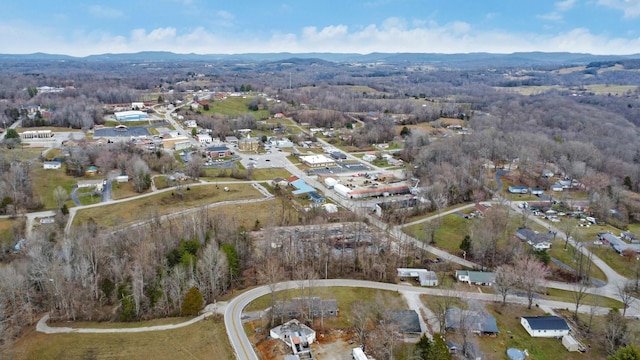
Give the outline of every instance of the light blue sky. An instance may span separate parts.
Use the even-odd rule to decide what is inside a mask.
[[[8,0],[1,6],[0,35],[0,53],[25,53],[42,52],[83,56],[93,54],[133,52],[155,50],[204,54],[261,52],[352,52],[359,53],[382,52],[421,52],[454,53],[483,52],[508,53],[521,51],[582,52],[597,54],[625,54],[640,53],[640,0],[566,0],[560,1],[536,0],[338,0],[235,1],[187,0],[121,0],[99,1]]]

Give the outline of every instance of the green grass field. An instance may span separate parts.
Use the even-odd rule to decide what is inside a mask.
[[[56,170],[45,170],[40,166],[34,167],[31,170],[31,178],[33,182],[33,188],[36,195],[43,201],[45,210],[52,210],[56,208],[56,202],[53,195],[55,189],[59,186],[66,190],[69,196],[74,185],[83,178],[76,178],[66,175],[65,172],[64,167]],[[70,201],[68,206],[73,203]]]
[[[574,256],[575,248],[570,245],[567,246],[567,250],[564,250],[564,241],[560,240],[557,240],[553,247],[546,252],[551,256],[556,259],[569,266],[574,267],[575,263]],[[607,280],[605,275],[597,266],[593,265],[590,268],[590,277],[601,280],[605,281]]]
[[[218,114],[230,116],[238,116],[244,114],[253,114],[256,120],[264,119],[268,119],[270,115],[268,110],[264,110],[252,111],[247,108],[251,100],[256,97],[247,96],[246,98],[240,97],[228,97],[227,99],[219,101],[218,100],[210,102],[209,107],[209,111],[205,111],[201,108],[197,109],[204,114]]]
[[[606,354],[597,348],[591,348],[589,352],[585,353],[576,352],[572,353],[567,351],[562,344],[560,339],[546,338],[533,338],[525,331],[520,322],[520,317],[525,316],[532,316],[545,315],[542,310],[535,308],[529,310],[524,306],[515,305],[511,304],[503,307],[499,304],[488,304],[485,307],[491,315],[495,316],[500,334],[496,337],[488,337],[484,336],[478,339],[479,345],[485,356],[483,359],[491,360],[506,359],[506,351],[508,348],[527,349],[530,355],[527,359],[546,360],[552,360],[563,359],[567,360],[578,359],[584,360],[589,359],[604,359]]]
[[[581,301],[581,305],[590,305],[613,308],[617,308],[619,309],[623,308],[623,304],[617,300],[601,296],[589,294],[586,294]],[[574,292],[565,290],[556,289],[552,289],[548,288],[544,297],[549,300],[562,301],[571,303],[575,302]]]

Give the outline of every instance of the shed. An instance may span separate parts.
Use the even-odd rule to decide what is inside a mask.
[[[568,351],[573,352],[583,351],[584,349],[580,342],[574,337],[570,334],[569,334],[562,337],[562,343],[563,345]]]

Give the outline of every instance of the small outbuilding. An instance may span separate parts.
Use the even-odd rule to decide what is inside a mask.
[[[419,281],[421,286],[438,286],[438,279],[437,275],[434,271],[430,271],[425,269],[407,268],[398,268],[397,273],[399,278],[417,278]]]

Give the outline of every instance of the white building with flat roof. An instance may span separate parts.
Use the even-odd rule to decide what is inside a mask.
[[[324,155],[319,154],[321,155],[316,155],[300,156],[300,160],[306,165],[312,167],[334,166],[336,162],[332,159]]]

